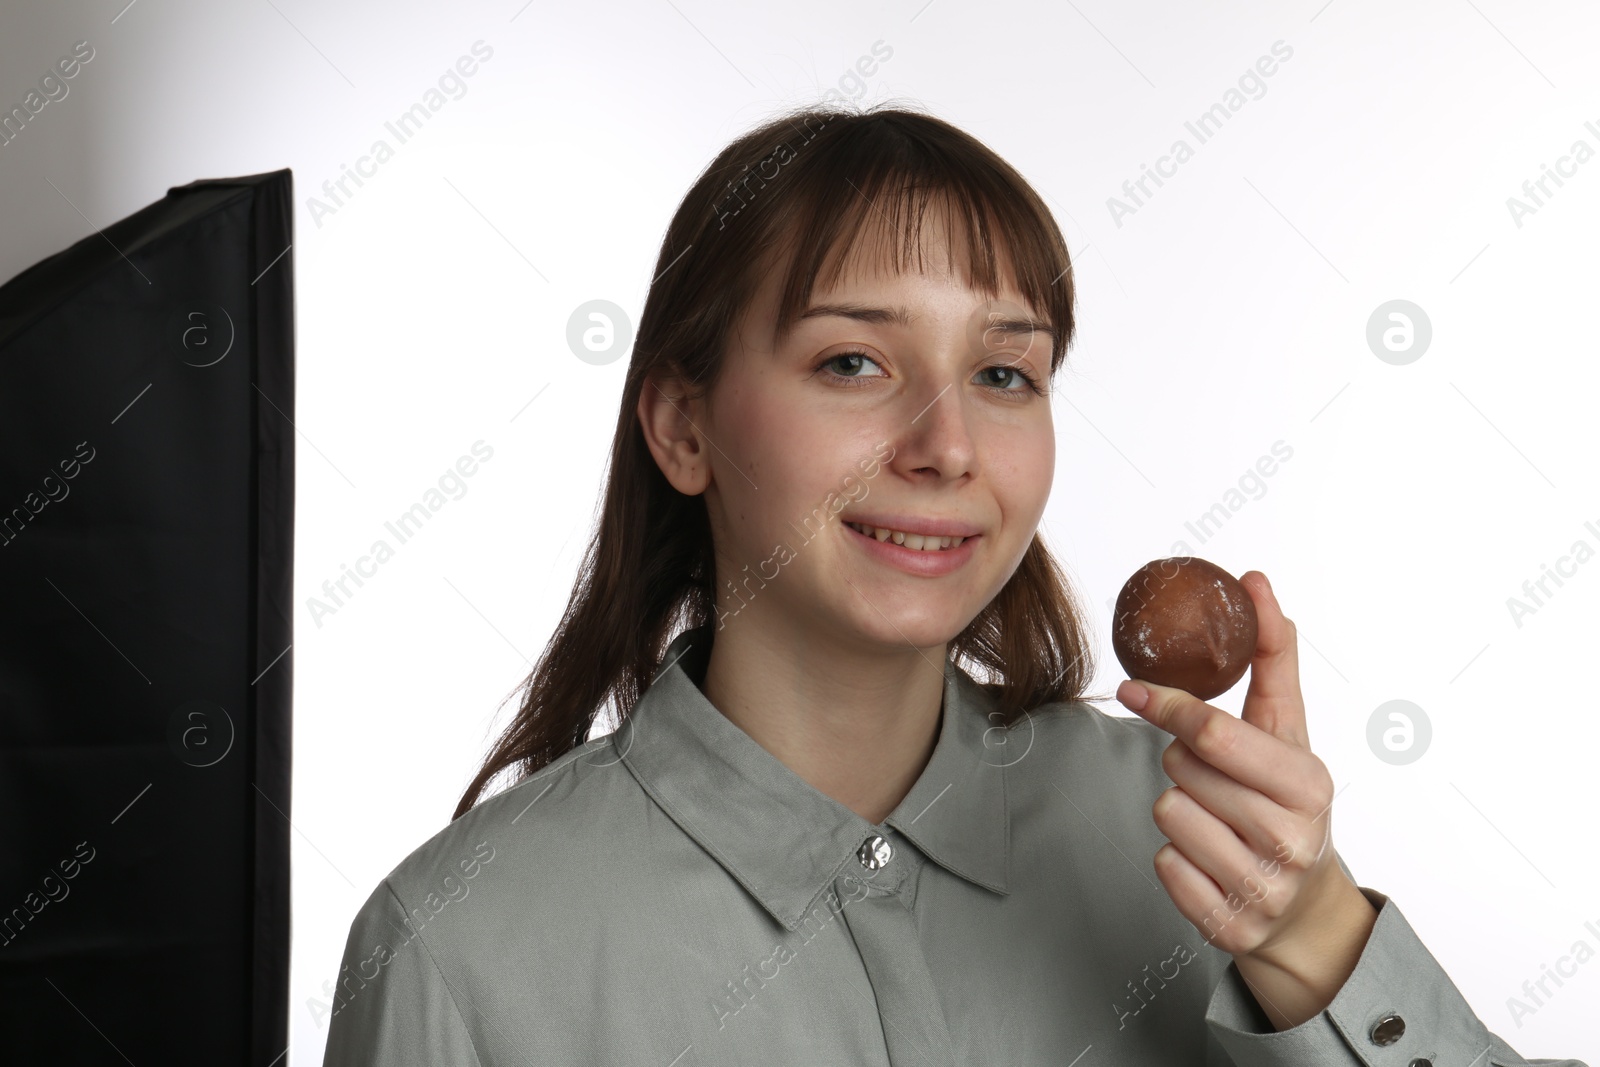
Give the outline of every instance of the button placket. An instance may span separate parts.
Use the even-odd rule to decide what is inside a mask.
[[[916,923],[906,895],[913,885],[910,876],[920,865],[910,861],[910,850],[903,844],[890,847],[890,857],[880,869],[868,871],[861,862],[847,863],[836,879],[837,892],[846,902],[840,913],[858,949],[883,1025],[883,1034],[890,1067],[955,1067],[951,1035],[917,935]]]

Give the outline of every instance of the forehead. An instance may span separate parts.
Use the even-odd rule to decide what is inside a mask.
[[[791,240],[766,257],[749,314],[773,331],[774,342],[781,342],[818,307],[857,303],[905,304],[913,282],[928,280],[975,308],[995,302],[1039,320],[1045,317],[1022,296],[1011,259],[1002,240],[989,238],[996,259],[994,285],[985,287],[974,276],[973,249],[980,239],[969,231],[969,223],[944,211],[930,210],[909,218],[896,218],[882,211],[867,211],[860,227],[847,230],[828,247],[808,279]],[[793,305],[788,323],[779,322],[780,302],[787,287],[809,282],[807,294]],[[889,315],[885,321],[903,321],[901,316]]]
[[[957,287],[972,288],[991,296],[1005,294],[1019,297],[1014,267],[1001,241],[989,240],[997,256],[997,276],[994,291],[975,285],[973,252],[985,238],[972,232],[970,220],[960,217],[946,201],[923,202],[914,214],[910,210],[889,214],[875,208],[864,215],[861,226],[845,231],[828,249],[812,281],[814,295],[863,286],[878,286],[914,274],[936,279]]]

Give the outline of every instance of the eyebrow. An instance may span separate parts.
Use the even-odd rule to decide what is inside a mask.
[[[822,317],[835,316],[876,325],[894,325],[910,328],[916,320],[904,306],[881,307],[847,303],[830,303],[811,306],[798,316],[798,320]],[[1010,333],[1027,333],[1035,331],[1048,335],[1054,343],[1058,338],[1057,333],[1048,323],[1032,318],[997,318],[985,328]]]

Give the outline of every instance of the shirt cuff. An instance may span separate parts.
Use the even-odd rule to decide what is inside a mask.
[[[1381,892],[1359,887],[1379,914],[1353,971],[1325,1010],[1289,1029],[1277,1032],[1231,961],[1209,1002],[1205,1018],[1210,1031],[1238,1067],[1359,1067],[1519,1067],[1529,1062],[1486,1028],[1395,905]],[[1538,1060],[1540,1064],[1585,1067],[1578,1060]]]

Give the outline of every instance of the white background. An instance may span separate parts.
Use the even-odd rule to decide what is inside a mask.
[[[988,142],[1047,196],[1076,255],[1082,330],[1057,385],[1058,475],[1044,533],[1096,609],[1102,647],[1096,693],[1115,689],[1106,604],[1137,565],[1183,547],[1233,570],[1264,569],[1298,628],[1313,744],[1340,784],[1335,840],[1361,883],[1391,894],[1488,1026],[1527,1055],[1600,1060],[1600,958],[1517,1024],[1506,1002],[1600,923],[1600,864],[1595,851],[1596,698],[1589,682],[1600,602],[1600,561],[1587,562],[1518,626],[1506,602],[1580,539],[1600,550],[1600,501],[1593,467],[1600,158],[1585,164],[1518,226],[1506,202],[1600,123],[1600,14],[1590,4],[1491,0],[1180,3],[815,3],[758,9],[721,0],[648,0],[610,5],[246,2],[7,3],[0,33],[0,102],[9,110],[80,39],[96,56],[0,155],[0,278],[196,179],[294,169],[298,345],[292,1065],[317,1065],[327,1031],[308,1006],[336,974],[350,918],[376,881],[446,821],[563,606],[593,516],[626,361],[589,366],[567,348],[567,318],[581,302],[607,298],[637,317],[668,217],[699,170],[730,139],[781,108],[816,101],[829,87],[924,106]],[[334,614],[314,621],[305,604],[481,438],[495,451],[450,504]],[[1382,763],[1367,746],[1366,723],[1377,705],[1398,697],[1422,706],[1434,729],[1427,754],[1405,767]],[[1381,362],[1365,342],[1368,316],[1392,298],[1416,302],[1432,320],[1432,346],[1408,366]],[[494,53],[405,145],[384,130],[481,39]],[[1203,146],[1184,130],[1280,40],[1294,53]],[[1294,455],[1203,544],[1185,530],[1281,439]],[[1106,202],[1182,136],[1196,154],[1119,226]],[[396,154],[332,213],[314,220],[308,200],[383,137]],[[846,74],[880,40],[893,53],[862,86]],[[1243,686],[1216,702],[1237,711]]]

